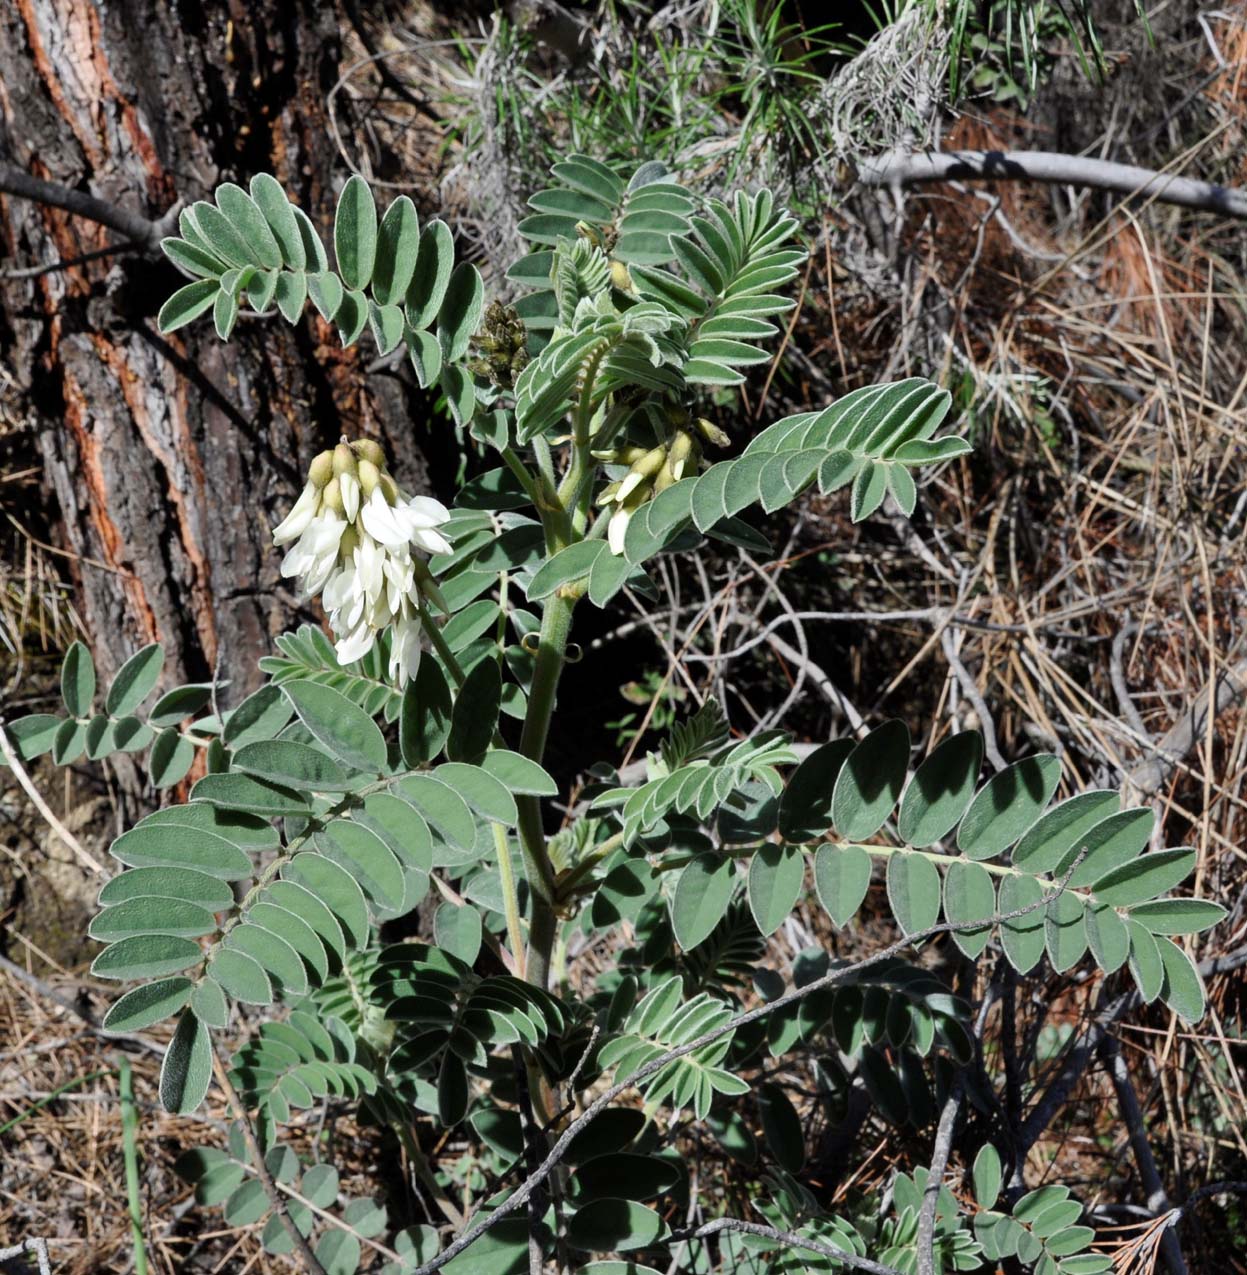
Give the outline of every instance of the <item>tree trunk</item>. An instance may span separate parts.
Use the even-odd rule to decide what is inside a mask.
[[[268,530],[296,497],[309,458],[344,432],[380,437],[409,488],[427,486],[422,458],[413,444],[407,388],[392,376],[365,378],[359,351],[346,351],[312,311],[293,330],[280,320],[241,322],[230,345],[218,342],[209,317],[164,339],[154,323],[161,302],[184,280],[169,264],[133,251],[29,278],[0,280],[0,357],[11,370],[17,411],[37,423],[46,479],[84,620],[105,675],[146,641],[165,643],[168,679],[204,680],[216,669],[234,682],[227,701],[237,703],[271,637],[294,619],[298,603],[279,573]],[[324,231],[330,222],[342,166],[328,126],[324,96],[339,74],[340,46],[337,12],[316,0],[176,0],[10,0],[0,8],[0,159],[34,176],[81,190],[157,221],[176,202],[207,197],[219,182],[270,170]],[[96,223],[26,199],[0,197],[0,233],[12,268],[43,265],[103,248],[118,236]]]

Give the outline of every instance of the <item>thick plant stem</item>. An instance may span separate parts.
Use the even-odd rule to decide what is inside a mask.
[[[544,988],[548,984],[551,958],[557,929],[555,876],[547,851],[539,799],[533,796],[518,797],[519,832],[532,899],[532,911],[525,973],[529,982]],[[544,754],[558,682],[562,670],[575,599],[558,592],[545,601],[528,704],[519,750],[523,755],[540,764]]]

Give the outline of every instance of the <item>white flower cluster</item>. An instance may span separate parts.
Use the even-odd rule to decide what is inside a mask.
[[[284,577],[298,577],[303,599],[320,594],[336,639],[335,648],[340,664],[349,664],[368,654],[381,630],[393,626],[388,674],[402,687],[415,674],[420,658],[420,602],[422,593],[441,601],[426,565],[417,553],[446,553],[452,546],[438,530],[450,514],[435,498],[406,496],[385,469],[384,454],[376,443],[364,440],[321,453],[313,462],[305,488],[290,513],[273,531],[274,545],[291,544],[280,569]]]

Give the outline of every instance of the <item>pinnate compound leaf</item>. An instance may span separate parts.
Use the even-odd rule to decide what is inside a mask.
[[[894,720],[885,723],[873,731],[857,745],[844,761],[835,783],[832,812],[835,829],[847,841],[861,841],[876,833],[891,813],[903,786],[908,762],[910,736],[903,722]]]
[[[82,642],[74,641],[63,658],[61,672],[61,684],[62,696],[66,709],[71,716],[82,718],[90,714],[96,687],[96,672],[90,652]]]
[[[767,844],[758,849],[751,861],[747,884],[749,906],[759,930],[765,936],[772,934],[784,921],[799,898],[804,880],[805,860],[800,850],[791,846]]]
[[[1010,846],[1038,820],[1056,788],[1060,775],[1060,761],[1054,754],[1040,754],[1017,762],[989,780],[973,799],[958,828],[958,847],[970,858],[978,860],[992,858]]]
[[[188,1000],[192,985],[191,980],[183,975],[144,984],[128,992],[112,1005],[101,1024],[105,1031],[120,1033],[130,1033],[142,1030],[164,1020],[181,1010]]]
[[[173,1114],[188,1114],[198,1109],[206,1096],[212,1077],[212,1047],[209,1030],[190,1009],[183,1011],[174,1036],[166,1052],[160,1073],[159,1088],[161,1103],[165,1110]]]
[[[204,955],[198,944],[187,938],[169,935],[137,934],[112,944],[97,956],[91,967],[91,972],[95,977],[125,981],[156,978],[177,973],[199,963]]]
[[[982,737],[977,731],[967,731],[945,739],[919,766],[905,792],[900,805],[898,829],[901,840],[917,848],[929,847],[946,835],[963,816],[972,798],[981,765],[983,748]]]
[[[691,950],[707,938],[726,912],[735,889],[736,879],[734,863],[730,858],[708,852],[695,857],[681,872],[671,902],[671,919],[676,939],[684,950]]]
[[[889,859],[886,876],[888,895],[894,915],[905,934],[910,935],[926,930],[935,924],[939,916],[941,899],[941,883],[939,873],[932,862],[920,853],[895,852]]]
[[[369,185],[359,175],[352,175],[346,183],[339,198],[334,224],[334,249],[340,274],[347,289],[358,290],[366,288],[372,278],[376,257],[378,228],[376,207]]]
[[[820,902],[836,925],[843,926],[858,912],[869,886],[872,864],[868,852],[858,845],[835,846],[827,844],[820,847],[815,857],[815,885]]]
[[[982,1146],[975,1159],[972,1174],[975,1199],[982,1209],[991,1209],[998,1198],[1003,1179],[1002,1167],[1000,1157],[994,1146],[988,1143]]]
[[[164,654],[162,646],[158,643],[152,643],[139,651],[124,664],[113,679],[106,696],[106,710],[112,717],[122,717],[133,712],[154,689],[163,666]]]
[[[361,771],[376,775],[386,770],[388,757],[385,739],[372,717],[348,698],[332,688],[310,680],[296,680],[283,683],[281,688],[289,698],[297,714],[314,737],[335,757],[346,765]]]
[[[1162,1000],[1188,1025],[1196,1023],[1203,1017],[1206,1001],[1202,980],[1194,964],[1184,951],[1168,938],[1156,940],[1164,973],[1160,995]]]

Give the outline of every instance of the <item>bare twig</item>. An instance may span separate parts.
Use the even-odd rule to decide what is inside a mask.
[[[59,819],[47,804],[22,765],[16,750],[12,745],[5,728],[4,718],[0,717],[0,752],[40,814],[57,835],[82,863],[98,875],[104,874],[104,867],[81,844]]]
[[[936,1275],[937,1265],[935,1254],[935,1218],[939,1195],[951,1148],[953,1133],[961,1103],[963,1074],[959,1072],[943,1108],[937,1128],[933,1153],[919,1216],[916,1241],[918,1275]]]
[[[1091,187],[1131,196],[1143,196],[1162,202],[1247,220],[1247,192],[1210,183],[1091,157],[1039,151],[953,151],[904,154],[895,152],[864,161],[857,176],[864,185],[888,187],[906,187],[953,180],[1016,181]]]
[[[1208,726],[1210,703],[1213,719],[1247,696],[1247,660],[1241,660],[1215,679],[1215,685],[1206,686],[1169,731],[1154,746],[1154,755],[1131,771],[1128,777],[1130,784],[1145,796],[1153,795],[1163,786],[1172,772],[1204,736]]]
[[[161,239],[172,231],[175,222],[177,205],[158,221],[154,221],[83,192],[35,177],[11,165],[0,165],[0,192],[59,208],[117,231],[149,254],[157,255]]]

